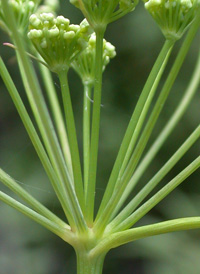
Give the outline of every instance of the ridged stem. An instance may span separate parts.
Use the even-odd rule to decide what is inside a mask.
[[[74,185],[77,197],[79,202],[83,212],[85,207],[84,199],[83,186],[80,158],[76,130],[74,117],[71,99],[67,75],[67,71],[61,71],[58,75],[59,77],[61,88],[64,109],[68,135],[69,141],[70,150],[72,159],[72,164],[74,181]]]
[[[87,188],[87,192],[85,193],[86,201],[86,219],[89,226],[91,226],[93,222],[94,209],[95,193],[96,178],[97,168],[98,153],[99,141],[100,117],[101,99],[102,79],[103,45],[104,30],[100,30],[96,32],[96,46],[95,69],[95,75],[94,90],[92,118],[91,135],[90,157],[89,172],[89,183]]]
[[[120,171],[122,167],[123,163],[127,165],[127,159],[129,159],[136,140],[135,141],[134,133],[138,124],[139,119],[143,111],[146,117],[146,109],[144,111],[145,103],[147,107],[146,101],[151,101],[158,83],[165,67],[167,61],[169,57],[172,47],[172,42],[166,41],[152,69],[144,87],[141,94],[133,113],[127,129],[121,145],[118,154],[113,168],[102,200],[97,216],[96,221],[104,210],[113,193]],[[151,91],[153,93],[150,95]]]
[[[63,117],[61,111],[61,110],[55,88],[53,83],[52,76],[48,68],[47,68],[42,64],[39,63],[39,66],[43,80],[46,90],[47,96],[49,100],[52,112],[57,130],[58,135],[62,149],[62,150],[68,170],[72,181],[73,181],[73,175],[71,157],[68,139]]]
[[[133,189],[137,184],[141,177],[160,149],[180,120],[183,116],[187,109],[196,92],[197,92],[200,81],[200,52],[199,54],[195,68],[192,77],[183,97],[174,113],[172,115],[166,125],[156,139],[140,163],[132,177],[123,195],[120,200],[118,207],[119,209],[127,197]]]
[[[90,124],[91,114],[91,101],[92,85],[93,84],[85,82],[87,83],[84,83],[83,108],[83,154],[84,174],[84,189],[85,195],[88,191],[88,185],[89,181],[88,180],[89,172],[90,152],[90,132],[91,128]]]
[[[104,253],[99,255],[95,257],[91,257],[89,254],[89,252],[82,252],[78,251],[76,252],[77,258],[77,274],[102,274],[104,259],[105,256]]]

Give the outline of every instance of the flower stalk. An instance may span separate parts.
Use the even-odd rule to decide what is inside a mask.
[[[102,81],[103,53],[103,43],[104,31],[100,31],[96,33],[96,47],[95,70],[94,90],[93,103],[92,120],[91,131],[91,142],[90,153],[89,174],[89,178],[88,176],[89,184],[85,195],[86,199],[86,218],[88,226],[92,226],[93,221],[95,194],[96,175],[97,169],[98,151],[99,137],[100,119],[101,99]]]
[[[200,167],[200,155],[196,159],[145,202],[143,201],[168,173],[199,139],[200,133],[200,125],[196,128],[165,164],[133,198],[127,203],[127,198],[146,168],[179,120],[185,111],[199,84],[199,59],[190,83],[183,99],[167,125],[155,141],[143,161],[139,163],[161,112],[193,40],[200,26],[200,7],[199,0],[150,0],[145,2],[145,6],[160,27],[166,39],[159,55],[151,71],[134,110],[123,140],[98,211],[95,216],[95,196],[97,177],[103,72],[110,61],[116,55],[115,47],[104,39],[105,32],[108,24],[118,19],[135,9],[138,1],[130,0],[70,0],[87,17],[78,25],[71,24],[68,18],[54,15],[58,5],[58,0],[51,1],[47,0],[41,6],[39,1],[1,0],[0,5],[0,23],[7,31],[14,45],[21,76],[30,106],[33,113],[33,122],[3,61],[0,56],[0,74],[14,103],[65,214],[64,220],[57,216],[25,190],[12,178],[0,168],[0,181],[25,202],[27,206],[0,191],[1,200],[43,226],[71,245],[75,250],[77,258],[77,274],[102,274],[104,259],[109,250],[128,242],[151,236],[174,231],[200,228],[200,217],[176,219],[164,222],[139,227],[135,227],[136,223],[186,179]],[[76,129],[68,72],[72,67],[81,79],[83,86],[83,116],[82,120],[83,128],[83,156],[81,158]],[[188,29],[187,35],[174,62],[166,80],[156,99],[156,92],[164,73],[176,40],[180,39]],[[49,109],[30,58],[40,61],[39,68],[50,105]],[[56,73],[60,82],[62,102],[61,103],[54,87],[51,72]],[[25,14],[14,8],[25,4]],[[34,10],[27,9],[34,4]],[[30,23],[28,32],[27,27],[28,19]],[[25,21],[27,26],[21,29]]]
[[[58,76],[60,81],[64,108],[65,115],[67,127],[69,139],[69,143],[71,150],[72,159],[72,163],[74,178],[75,191],[79,202],[83,211],[84,211],[85,207],[83,188],[83,184],[81,166],[80,161],[78,144],[75,125],[74,117],[73,112],[68,83],[67,75],[67,71],[63,71],[59,72]]]
[[[91,139],[90,133],[91,127],[90,123],[91,113],[91,102],[92,90],[93,84],[85,82],[84,84],[83,107],[83,152],[84,172],[84,189],[86,194],[87,192],[89,181],[89,172],[90,154],[90,137]]]

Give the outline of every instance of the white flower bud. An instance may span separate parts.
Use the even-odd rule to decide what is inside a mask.
[[[89,38],[86,32],[80,30],[90,26],[85,23],[87,22],[82,23],[81,27],[78,25],[69,25],[70,21],[62,16],[55,17],[52,13],[42,13],[40,14],[31,16],[30,21],[30,30],[27,36],[30,38],[37,50],[46,62],[52,71],[57,72],[57,73],[61,70],[63,70],[69,67],[73,59],[87,46],[87,42]]]
[[[75,35],[75,32],[73,31],[67,31],[69,32],[65,32],[63,36],[65,37],[63,38],[67,40],[68,39],[73,39]]]
[[[33,39],[42,37],[42,31],[40,30],[31,30],[28,34],[29,39]]]

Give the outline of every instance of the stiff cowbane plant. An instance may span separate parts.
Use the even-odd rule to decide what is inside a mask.
[[[176,231],[200,228],[200,217],[180,218],[143,226],[135,226],[139,220],[195,171],[200,167],[200,155],[163,187],[146,200],[147,197],[200,137],[200,125],[196,128],[179,148],[163,166],[134,197],[130,195],[151,162],[184,113],[198,88],[200,80],[200,54],[190,82],[180,103],[166,125],[144,156],[144,152],[155,125],[194,38],[200,26],[200,0],[153,0],[145,1],[144,6],[157,23],[165,37],[165,42],[145,84],[134,110],[122,142],[97,213],[94,213],[100,122],[102,75],[111,59],[116,55],[115,47],[103,38],[108,25],[135,9],[138,1],[128,0],[69,0],[73,5],[82,11],[85,18],[79,25],[70,24],[69,20],[62,16],[55,16],[59,1],[0,0],[0,17],[2,29],[7,32],[11,40],[11,44],[6,43],[15,50],[20,72],[24,87],[34,118],[33,122],[1,57],[0,60],[0,74],[21,118],[34,147],[50,181],[65,215],[65,221],[56,215],[37,200],[4,171],[0,168],[0,181],[25,201],[27,206],[1,191],[0,199],[51,231],[73,247],[77,257],[77,274],[102,274],[104,259],[109,250],[129,242],[154,235]],[[68,72],[71,68],[75,70],[81,79],[83,86],[83,158],[80,154],[70,90],[68,83]],[[184,41],[173,63],[161,90],[157,96],[156,93],[175,43],[180,39]],[[59,79],[62,93],[62,106],[56,93],[51,74],[56,73]],[[36,60],[47,94],[45,98],[31,61]]]

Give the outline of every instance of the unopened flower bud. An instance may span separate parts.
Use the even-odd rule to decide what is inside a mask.
[[[70,65],[73,60],[86,46],[89,38],[88,34],[90,28],[88,22],[84,21],[84,32],[82,27],[78,25],[70,25],[70,21],[62,16],[55,17],[52,13],[43,13],[38,15],[32,15],[30,18],[30,30],[28,34],[29,39],[31,40],[36,49],[43,58],[51,70],[58,73],[62,70],[68,69]]]
[[[75,58],[71,65],[74,69],[79,75],[83,82],[94,82],[95,72],[95,65],[96,45],[96,35],[92,34],[87,45],[87,46],[82,53]],[[110,61],[110,59],[114,58],[116,55],[115,47],[104,39],[103,42],[103,61],[102,70],[103,72],[106,66]]]

